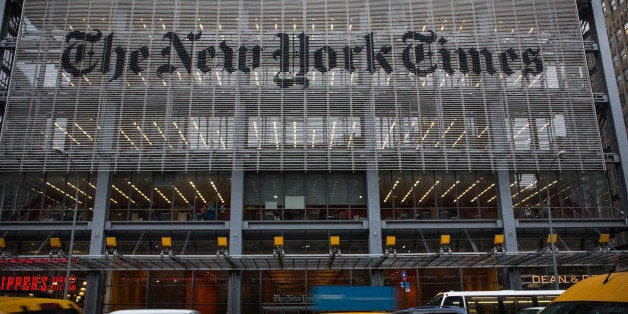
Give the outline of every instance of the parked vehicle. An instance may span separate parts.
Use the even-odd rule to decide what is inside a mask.
[[[458,307],[444,307],[428,306],[423,307],[418,307],[401,310],[392,313],[394,314],[467,314],[466,309]]]
[[[61,314],[77,314],[82,313],[81,309],[73,302],[65,300],[49,298],[29,297],[0,297],[0,314],[17,313],[40,314],[46,314],[50,313]]]
[[[628,285],[628,272],[621,272],[602,275],[593,276],[577,283],[572,286],[540,313],[542,314],[592,313],[628,313],[628,295],[627,291]]]
[[[179,309],[130,309],[128,310],[119,310],[111,312],[109,313],[112,314],[199,314],[199,312],[195,310]]]
[[[516,313],[518,314],[537,314],[541,312],[544,308],[545,307],[531,307],[529,308],[525,308]]]
[[[452,291],[440,293],[431,301],[426,305],[437,307],[457,307],[464,308],[469,313],[497,313],[502,314],[516,313],[523,309],[533,307],[543,307],[547,305],[564,292],[564,290],[502,290],[498,291]]]

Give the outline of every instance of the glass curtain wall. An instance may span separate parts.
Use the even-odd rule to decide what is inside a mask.
[[[494,176],[491,172],[471,171],[452,171],[448,172],[436,171],[405,171],[401,172],[389,171],[381,171],[379,177],[381,218],[387,220],[395,220],[416,219],[420,220],[439,219],[497,219],[497,208]]]
[[[231,172],[216,172],[212,173],[204,172],[173,172],[169,173],[149,172],[136,173],[132,172],[122,172],[115,174],[112,181],[109,219],[120,221],[143,221],[150,220],[171,221],[228,220],[230,216],[231,186]]]
[[[266,173],[247,173],[245,178],[244,215],[244,220],[366,220],[366,194],[364,174],[347,172],[322,173],[314,172],[302,173],[298,172],[282,173],[270,172]]]
[[[558,172],[522,172],[511,174],[511,190],[515,217],[522,219],[547,219],[547,205],[550,204],[553,218],[562,219],[581,219],[598,218],[602,219],[619,218],[620,212],[612,207],[607,178],[602,172],[591,171],[579,172],[572,171]]]
[[[83,172],[78,173],[78,185],[74,171],[67,173],[8,173],[0,174],[0,220],[5,221],[45,221],[49,222],[62,221],[72,221],[76,195],[78,194],[78,204],[77,221],[88,221],[92,219],[95,190],[95,175]]]

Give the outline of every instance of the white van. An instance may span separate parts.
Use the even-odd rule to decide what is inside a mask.
[[[131,310],[120,310],[111,312],[108,314],[200,314],[199,312],[195,310],[177,309],[135,309]]]

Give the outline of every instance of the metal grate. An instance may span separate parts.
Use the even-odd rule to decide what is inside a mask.
[[[559,161],[561,169],[601,169],[605,168],[575,3],[567,0],[519,1],[362,1],[91,1],[25,1],[0,147],[0,171],[67,170],[67,161],[51,154],[54,146],[69,152],[80,170],[242,170],[485,169],[547,169],[558,150],[566,149],[571,153]]]

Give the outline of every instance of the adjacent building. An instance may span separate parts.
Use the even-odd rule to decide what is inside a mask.
[[[589,275],[603,273],[627,262],[619,256],[617,235],[626,230],[626,133],[621,112],[620,94],[608,86],[611,49],[603,22],[603,3],[543,0],[493,1],[245,1],[4,1],[0,87],[3,91],[0,142],[0,290],[40,291],[59,298],[65,295],[83,305],[87,314],[130,308],[193,308],[205,313],[313,313],[312,286],[395,286],[395,309],[421,305],[441,290],[562,289]],[[600,79],[593,84],[587,61],[596,62]],[[602,111],[614,122],[603,128]],[[597,31],[593,42],[583,30]]]

